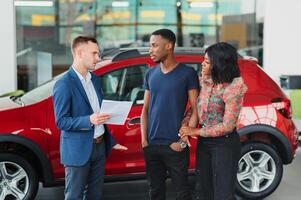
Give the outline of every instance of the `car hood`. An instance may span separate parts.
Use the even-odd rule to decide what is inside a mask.
[[[11,97],[3,97],[1,98],[0,99],[0,111],[11,109],[20,107],[22,106],[14,102],[9,98]]]

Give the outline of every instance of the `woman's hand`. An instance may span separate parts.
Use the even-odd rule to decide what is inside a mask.
[[[199,134],[200,130],[199,128],[195,128],[187,126],[182,126],[182,127],[179,132],[180,133],[180,137],[183,138],[185,138],[187,136],[193,137],[197,137],[201,134]]]

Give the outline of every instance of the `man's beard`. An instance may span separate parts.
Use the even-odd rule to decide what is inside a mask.
[[[159,63],[164,62],[167,58],[167,53],[166,55],[162,56],[156,60],[152,60],[156,63]]]

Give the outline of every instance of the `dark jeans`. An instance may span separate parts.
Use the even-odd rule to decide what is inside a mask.
[[[196,174],[195,197],[196,200],[235,200],[234,192],[235,194],[235,182],[238,164],[241,148],[239,137],[236,131],[235,131],[225,136],[214,138],[199,138],[198,140],[196,154]]]
[[[167,171],[171,178],[172,182],[175,187],[176,196],[176,200],[191,200],[191,195],[188,180],[189,153],[189,148],[185,148],[182,152],[177,152],[173,150],[167,145],[150,145],[144,148],[144,155],[146,166],[147,179],[148,179],[150,190],[149,194],[151,200],[165,200],[165,181],[167,177]]]

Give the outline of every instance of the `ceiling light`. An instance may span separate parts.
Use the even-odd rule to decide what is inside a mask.
[[[125,1],[113,1],[112,3],[112,7],[129,7],[129,2]]]
[[[53,5],[53,1],[14,1],[14,5],[17,6],[24,6],[39,7],[52,7]]]
[[[191,2],[190,5],[190,7],[195,8],[210,8],[214,7],[214,3],[212,2]]]

